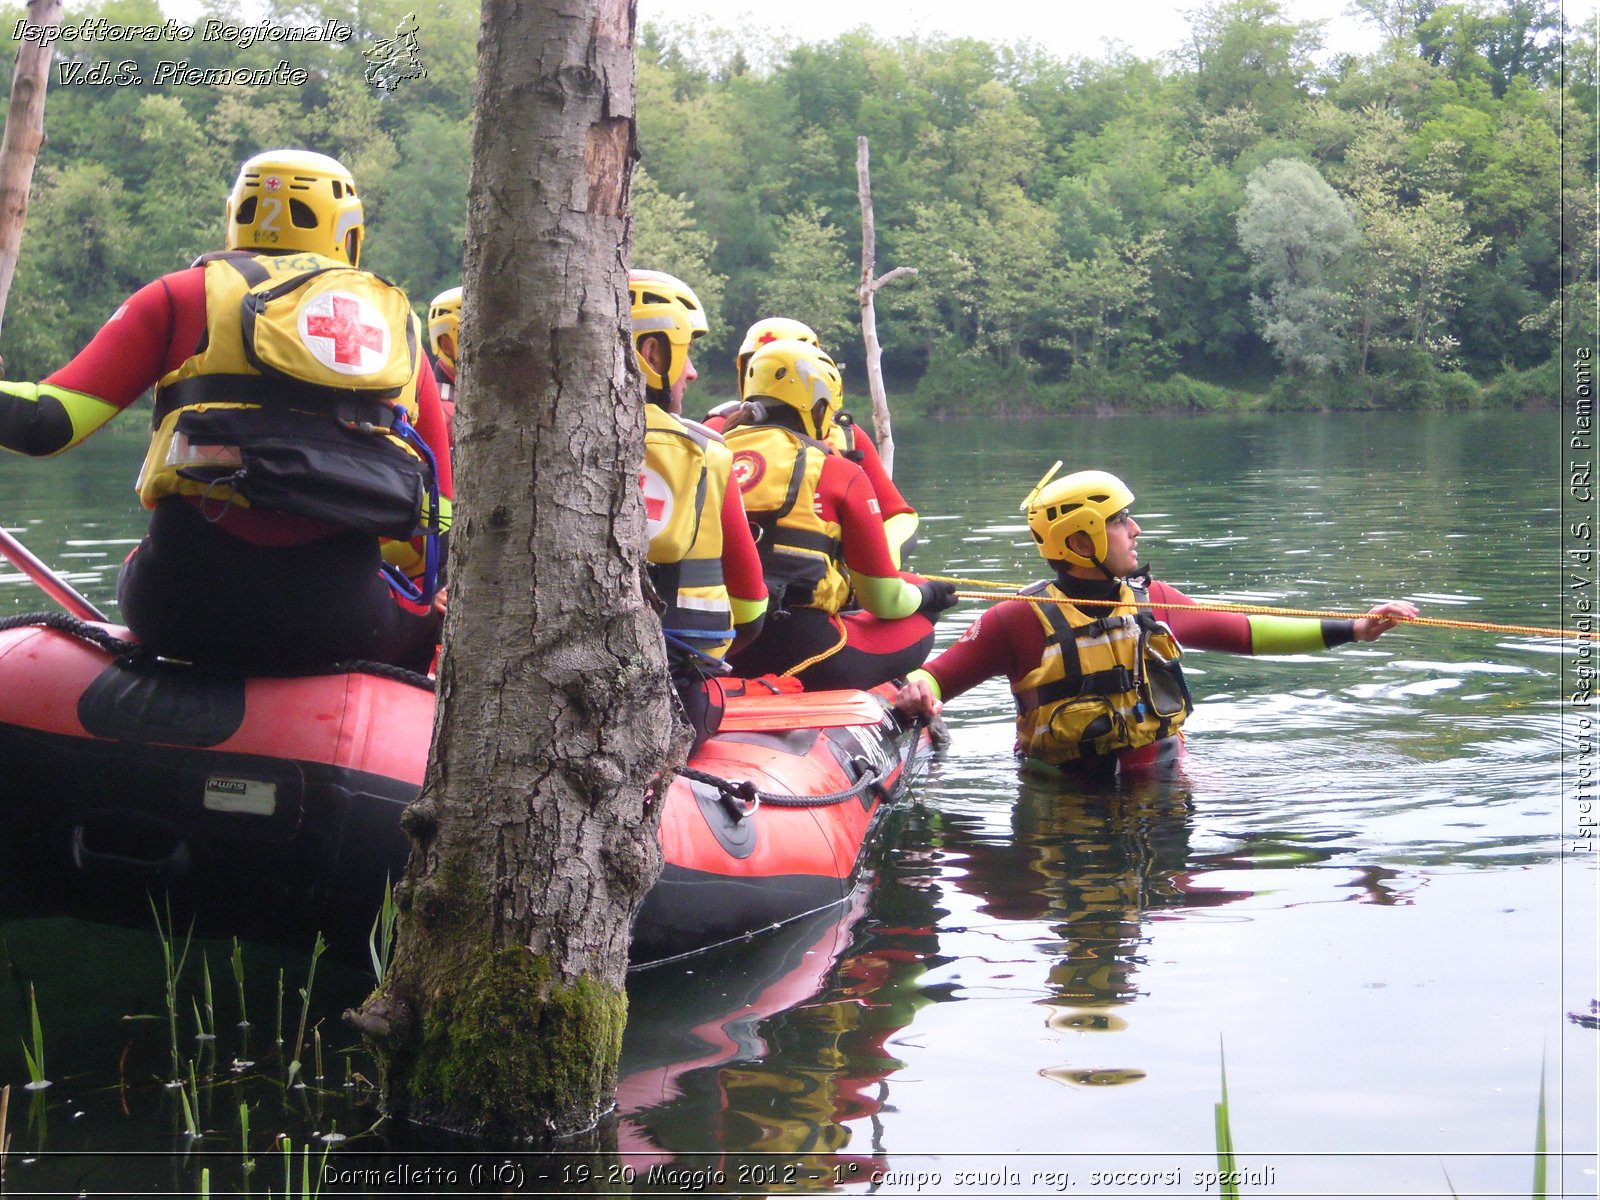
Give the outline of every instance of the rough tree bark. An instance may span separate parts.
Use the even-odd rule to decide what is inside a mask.
[[[869,165],[868,138],[859,136],[857,161],[858,193],[862,218],[862,269],[858,295],[861,311],[867,370],[877,445],[886,473],[893,474],[894,448],[891,421],[881,367],[881,348],[877,333],[874,297],[877,290],[893,280],[903,277],[915,277],[916,268],[897,267],[875,279],[875,222],[872,204]]]
[[[18,258],[36,158],[44,142],[43,116],[52,51],[43,38],[23,42],[18,48],[3,141],[0,145],[0,327],[4,324],[5,307]],[[60,25],[62,16],[61,0],[29,0],[25,19],[32,27],[53,28]]]
[[[613,1102],[625,1006],[624,980],[632,914],[658,872],[657,815],[647,788],[668,755],[672,724],[660,626],[640,596],[645,534],[638,471],[643,458],[642,398],[628,340],[628,198],[635,151],[633,38],[636,10],[632,0],[485,0],[482,11],[464,279],[462,402],[456,416],[461,485],[453,534],[451,586],[433,751],[422,793],[403,818],[414,849],[398,898],[402,916],[391,974],[351,1021],[368,1036],[380,1059],[385,1110],[414,1123],[501,1142],[558,1138],[590,1128]]]

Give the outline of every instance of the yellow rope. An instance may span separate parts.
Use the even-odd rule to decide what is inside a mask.
[[[1380,619],[1430,627],[1472,630],[1545,637],[1600,640],[1600,632],[1424,617],[1385,616]],[[1146,604],[1141,607],[1307,618],[1355,620],[1368,618],[1371,614],[1214,602],[1197,603]],[[1013,584],[967,578],[924,575],[924,579],[1008,590],[999,593],[957,591],[956,596],[962,599],[1003,600],[1014,599],[1038,603],[1054,602],[1049,596],[1020,595]],[[1116,607],[1121,602],[1114,600],[1072,600],[1075,606]]]
[[[812,656],[784,671],[780,677],[796,677],[806,669],[831,657],[846,645],[848,632],[841,621],[830,613],[829,620],[839,635],[837,640],[831,647]]]

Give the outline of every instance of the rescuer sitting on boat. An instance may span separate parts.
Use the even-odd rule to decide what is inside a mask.
[[[629,278],[633,332],[638,364],[645,380],[645,461],[640,473],[646,513],[648,577],[663,607],[661,618],[674,683],[698,741],[715,732],[721,711],[721,690],[716,681],[730,648],[745,645],[760,632],[767,607],[767,591],[738,488],[730,486],[731,456],[720,435],[681,416],[685,388],[698,377],[689,353],[692,342],[708,330],[704,309],[692,289],[680,279],[657,271],[633,270]]]
[[[358,268],[364,212],[350,173],[334,159],[308,151],[276,149],[246,161],[226,202],[225,251],[203,255],[194,265],[151,282],[128,299],[76,357],[41,383],[0,383],[0,446],[43,457],[73,447],[155,385],[154,428],[136,490],[153,515],[145,537],[124,564],[117,589],[122,616],[134,635],[160,656],[264,674],[347,659],[376,660],[424,671],[432,658],[442,617],[435,602],[453,482],[444,420],[431,374],[423,370],[420,327],[402,290]],[[412,575],[380,571],[380,537],[412,543]]]
[[[1128,509],[1135,497],[1123,481],[1101,470],[1081,471],[1049,483],[1059,462],[1024,502],[1031,534],[1055,574],[983,613],[954,645],[908,677],[895,706],[909,715],[937,716],[945,701],[1000,673],[1009,677],[1017,708],[1017,751],[1026,758],[1097,773],[1173,760],[1182,750],[1180,731],[1193,706],[1181,665],[1182,646],[1240,654],[1282,654],[1318,651],[1354,641],[1371,642],[1418,610],[1406,601],[1385,602],[1358,620],[1322,620],[1165,607],[1195,603],[1174,587],[1151,579],[1136,555],[1140,527]]]
[[[430,303],[428,313],[428,329],[434,378],[445,417],[447,429],[451,430],[450,441],[453,449],[453,425],[462,289],[455,287],[439,293]]]
[[[758,416],[729,430],[726,436],[746,511],[759,531],[757,546],[774,610],[763,636],[730,660],[742,676],[781,673],[798,677],[807,688],[867,688],[904,675],[922,662],[932,645],[934,616],[955,603],[953,586],[904,577],[893,567],[872,487],[860,467],[833,451],[826,439],[843,396],[838,369],[827,355],[806,341],[781,339],[757,348],[746,367],[746,402],[761,409]],[[841,613],[852,587],[865,612]]]
[[[826,440],[833,449],[862,468],[873,488],[892,561],[898,571],[914,543],[920,516],[901,493],[886,470],[871,436],[847,412],[835,412]],[[748,330],[735,359],[739,400],[726,402],[711,411],[706,422],[709,427],[725,433],[725,426],[749,420],[750,410],[743,404],[746,388],[746,371],[750,358],[761,346],[780,339],[797,339],[821,349],[816,333],[805,323],[787,317],[770,317],[757,321]]]

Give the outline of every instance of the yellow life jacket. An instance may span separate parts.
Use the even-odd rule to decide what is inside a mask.
[[[723,544],[721,514],[730,476],[731,456],[719,435],[695,422],[679,419],[654,404],[646,404],[645,463],[639,475],[645,503],[648,536],[647,559],[651,584],[667,608],[662,617],[663,629],[715,658],[724,657],[733,637],[732,611],[722,569]]]
[[[856,448],[857,430],[853,420],[848,414],[840,412],[834,419],[829,428],[826,440],[833,449],[846,459],[859,464],[865,455]]]
[[[1040,582],[1023,590],[1024,595],[1043,595],[1056,602],[1032,605],[1045,630],[1045,649],[1039,666],[1013,684],[1019,748],[1029,757],[1056,764],[1138,748],[1175,734],[1193,707],[1180,664],[1181,648],[1167,626],[1136,605],[1148,602],[1148,592],[1122,583],[1117,607],[1086,612],[1073,604],[1054,582]]]
[[[849,594],[849,582],[840,567],[843,543],[841,527],[836,522],[824,521],[818,512],[817,491],[830,446],[780,426],[753,424],[737,426],[727,434],[728,447],[733,453],[733,471],[753,530],[773,608],[817,608],[831,614],[841,611]]]
[[[147,508],[173,493],[321,519],[344,527],[396,538],[409,537],[418,527],[432,473],[421,454],[401,432],[397,408],[409,424],[418,418],[420,324],[401,290],[372,274],[311,253],[276,256],[232,252],[209,257],[205,264],[206,330],[195,353],[157,383],[152,438],[136,487]]]

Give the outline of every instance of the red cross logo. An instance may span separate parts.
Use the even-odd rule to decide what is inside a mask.
[[[646,537],[653,540],[671,523],[675,506],[672,490],[665,477],[647,462],[639,474],[646,516]]]
[[[766,468],[764,457],[753,451],[743,450],[736,453],[733,460],[731,471],[732,478],[742,493],[748,492],[758,484],[764,476]]]
[[[647,521],[659,524],[664,518],[666,507],[665,497],[653,496],[646,492],[644,496],[644,501]],[[646,486],[646,473],[642,470],[639,474],[639,480],[642,491]]]
[[[280,177],[273,175],[266,178],[263,182],[265,188],[269,191],[276,191],[282,188],[282,181]]]
[[[370,374],[382,367],[387,360],[390,343],[389,329],[377,310],[354,294],[343,292],[329,292],[315,298],[302,307],[299,322],[302,341],[321,363],[342,374]]]

